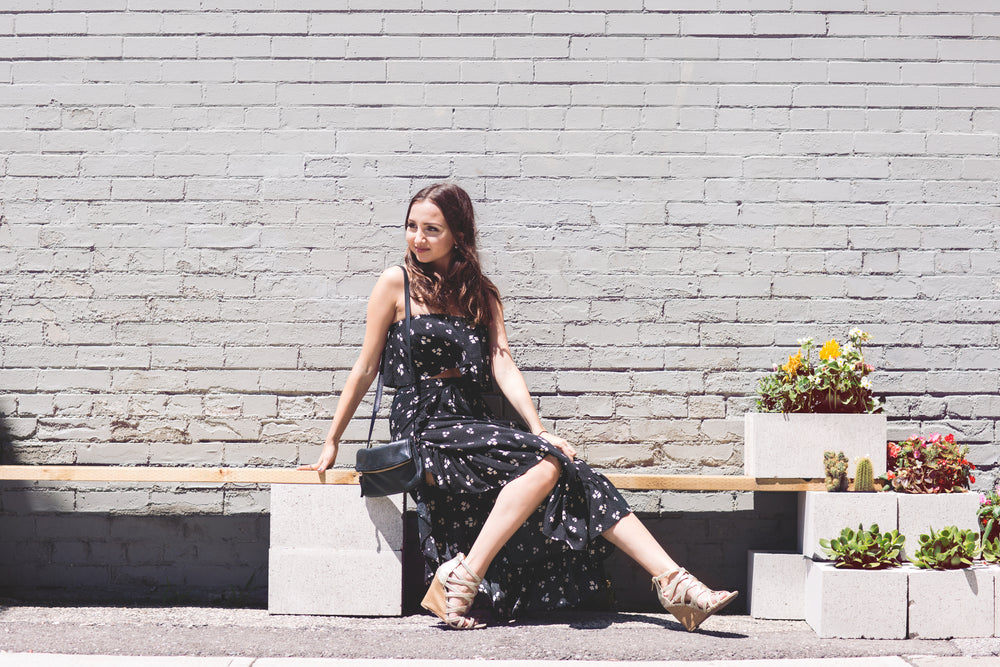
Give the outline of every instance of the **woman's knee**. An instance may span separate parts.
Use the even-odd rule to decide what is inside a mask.
[[[562,465],[553,455],[549,454],[542,459],[536,467],[540,469],[540,474],[544,475],[546,480],[550,485],[554,486],[560,477],[562,469]]]

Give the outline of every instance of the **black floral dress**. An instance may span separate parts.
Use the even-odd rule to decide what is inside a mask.
[[[414,367],[420,379],[414,383],[401,321],[390,326],[382,369],[386,385],[397,388],[391,408],[390,429],[393,439],[415,433],[426,468],[436,483],[423,485],[411,492],[415,500],[427,583],[441,563],[469,550],[503,486],[551,454],[561,462],[562,474],[551,494],[500,551],[485,576],[473,608],[478,614],[487,608],[499,621],[525,612],[575,606],[601,606],[608,598],[602,563],[613,547],[599,535],[631,511],[616,487],[581,460],[571,460],[543,438],[525,432],[512,423],[495,418],[482,397],[492,386],[485,326],[474,327],[464,318],[439,314],[417,315],[410,320]],[[433,376],[457,367],[461,377],[431,380]]]

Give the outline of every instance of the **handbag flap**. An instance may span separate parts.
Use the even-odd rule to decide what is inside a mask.
[[[413,459],[414,454],[410,439],[409,438],[389,443],[385,445],[357,450],[355,469],[361,473],[368,473],[381,471],[397,467]]]

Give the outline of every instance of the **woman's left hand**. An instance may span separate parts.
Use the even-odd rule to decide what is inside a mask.
[[[576,450],[570,445],[568,441],[563,438],[552,434],[547,431],[544,431],[538,435],[547,441],[562,452],[572,460],[573,460],[576,455]]]

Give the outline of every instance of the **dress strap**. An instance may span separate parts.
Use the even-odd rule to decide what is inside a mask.
[[[403,272],[404,286],[404,334],[406,342],[406,351],[410,366],[412,377],[417,380],[415,366],[413,360],[411,340],[411,318],[410,295],[408,271],[405,266],[399,265]],[[366,448],[370,448],[375,421],[381,403],[384,386],[384,368],[388,340],[383,350],[379,365],[379,371],[372,414]]]

